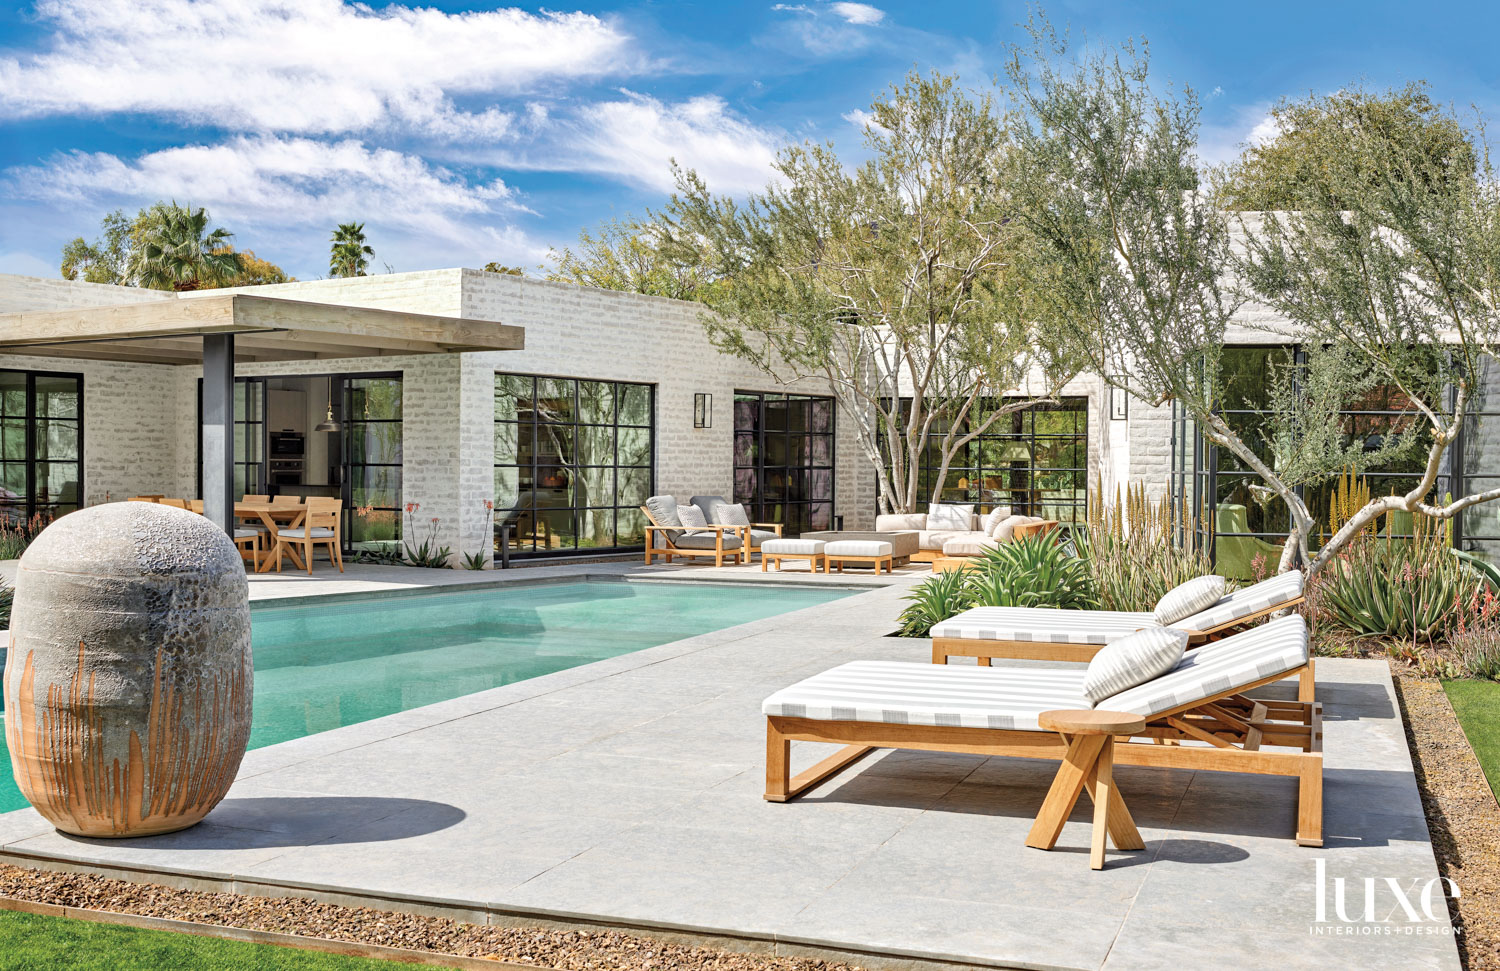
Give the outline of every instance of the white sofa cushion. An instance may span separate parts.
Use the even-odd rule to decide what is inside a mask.
[[[928,510],[926,526],[928,530],[952,530],[969,531],[973,529],[974,504],[931,503]]]
[[[1030,522],[1032,517],[1012,514],[999,522],[990,530],[990,535],[996,540],[1002,542],[1010,542],[1014,537],[1014,528],[1024,523]]]
[[[979,525],[979,531],[983,532],[988,535],[992,535],[996,526],[1012,515],[1011,507],[1007,505],[993,507],[982,519]]]
[[[989,550],[998,548],[998,542],[981,532],[974,532],[948,539],[942,546],[942,551],[945,556],[953,557],[978,556]]]
[[[910,531],[915,530],[919,531],[927,528],[926,524],[927,516],[922,513],[907,513],[903,514],[881,514],[876,517],[875,530],[881,532]]]
[[[941,551],[948,541],[956,539],[983,538],[983,534],[968,530],[919,530],[918,538],[920,550]]]
[[[1103,647],[1088,664],[1082,692],[1092,705],[1169,671],[1182,659],[1189,637],[1184,631],[1163,627],[1155,627],[1141,630]]]
[[[1218,603],[1224,594],[1226,583],[1223,577],[1215,575],[1205,575],[1190,580],[1171,589],[1159,600],[1153,611],[1159,624],[1170,625],[1201,612]]]

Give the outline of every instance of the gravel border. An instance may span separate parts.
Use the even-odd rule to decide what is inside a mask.
[[[475,925],[446,918],[334,905],[296,897],[272,898],[220,892],[194,891],[91,874],[31,869],[0,863],[0,897],[81,909],[159,918],[523,964],[559,971],[597,971],[604,968],[630,971],[863,971],[855,965],[801,957],[758,955],[661,940],[617,931],[562,930]]]
[[[1458,884],[1461,897],[1449,900],[1461,960],[1467,969],[1500,969],[1500,837],[1500,808],[1439,681],[1419,674],[1404,665],[1392,664],[1393,677],[1440,874]]]

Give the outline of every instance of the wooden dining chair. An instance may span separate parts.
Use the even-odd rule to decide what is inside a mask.
[[[198,499],[188,501],[188,508],[193,512],[200,514],[200,515],[204,513],[204,500]]]
[[[157,503],[158,501],[157,497],[145,496],[133,496],[124,501],[133,502]]]
[[[266,503],[271,501],[269,495],[259,495],[245,494],[241,501],[248,503]]]
[[[261,538],[264,531],[241,526],[234,530],[233,539],[237,549],[241,549],[241,558],[246,558],[247,552],[251,567],[251,571],[255,573],[259,569],[261,550]]]
[[[300,546],[308,574],[312,573],[313,548],[320,543],[328,546],[329,558],[343,573],[339,525],[342,503],[339,499],[312,497],[307,500],[305,514],[298,526],[276,528],[273,533],[275,544],[272,554],[276,559],[276,571],[281,572],[282,558],[288,546]]]
[[[162,498],[157,501],[160,504],[186,510],[188,507],[187,501],[179,498]]]
[[[276,506],[295,505],[299,505],[302,501],[301,497],[294,495],[278,495],[270,499],[270,504]]]

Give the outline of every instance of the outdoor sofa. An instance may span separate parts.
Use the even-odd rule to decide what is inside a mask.
[[[1037,532],[1046,531],[1057,524],[1043,518],[1013,514],[1011,506],[997,506],[984,515],[976,514],[974,504],[935,504],[930,504],[928,513],[882,514],[876,517],[875,532],[914,531],[918,533],[919,552],[910,558],[916,562],[931,562],[946,557],[978,556],[1007,542]]]
[[[738,534],[747,551],[747,556],[759,550],[764,542],[782,537],[783,524],[751,522],[746,514],[743,504],[733,504],[721,496],[692,496],[689,502],[700,510],[709,524],[740,527]]]
[[[640,509],[648,520],[645,530],[645,564],[651,565],[655,557],[660,556],[669,564],[676,558],[712,558],[716,566],[723,566],[726,561],[733,565],[750,556],[739,535],[740,526],[702,524],[685,525],[676,498],[669,496],[651,496]]]
[[[1300,845],[1319,846],[1322,841],[1322,715],[1320,703],[1252,698],[1245,693],[1303,671],[1311,661],[1305,622],[1293,614],[1184,653],[1162,673],[1090,703],[1086,696],[1089,668],[975,667],[861,660],[841,665],[775,692],[762,703],[767,722],[766,800],[785,802],[805,792],[877,749],[894,748],[1056,760],[1060,770],[1028,836],[1027,845],[1050,849],[1081,790],[1102,798],[1111,793],[1110,765],[1118,764],[1293,777],[1300,781],[1294,838]],[[1121,850],[1143,847],[1123,799],[1096,804],[1094,867],[1102,865],[1102,827]],[[832,743],[843,747],[807,770],[792,776],[789,757],[792,741]]]
[[[983,667],[993,658],[1088,662],[1104,647],[1144,628],[1162,626],[1154,612],[1135,612],[1015,607],[975,607],[932,626],[932,663],[943,664],[952,656],[975,657]],[[1185,631],[1193,647],[1214,640],[1304,602],[1302,572],[1293,570],[1226,594],[1215,603],[1167,625]],[[1310,657],[1299,687],[1299,700],[1314,700],[1314,663]]]

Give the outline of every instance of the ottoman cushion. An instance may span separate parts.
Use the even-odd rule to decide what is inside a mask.
[[[825,554],[830,557],[846,556],[853,557],[876,557],[892,555],[892,545],[887,542],[850,540],[827,543],[824,550]]]
[[[786,556],[809,556],[823,554],[826,545],[823,541],[793,538],[770,539],[761,544],[760,548],[763,554],[768,554]]]

